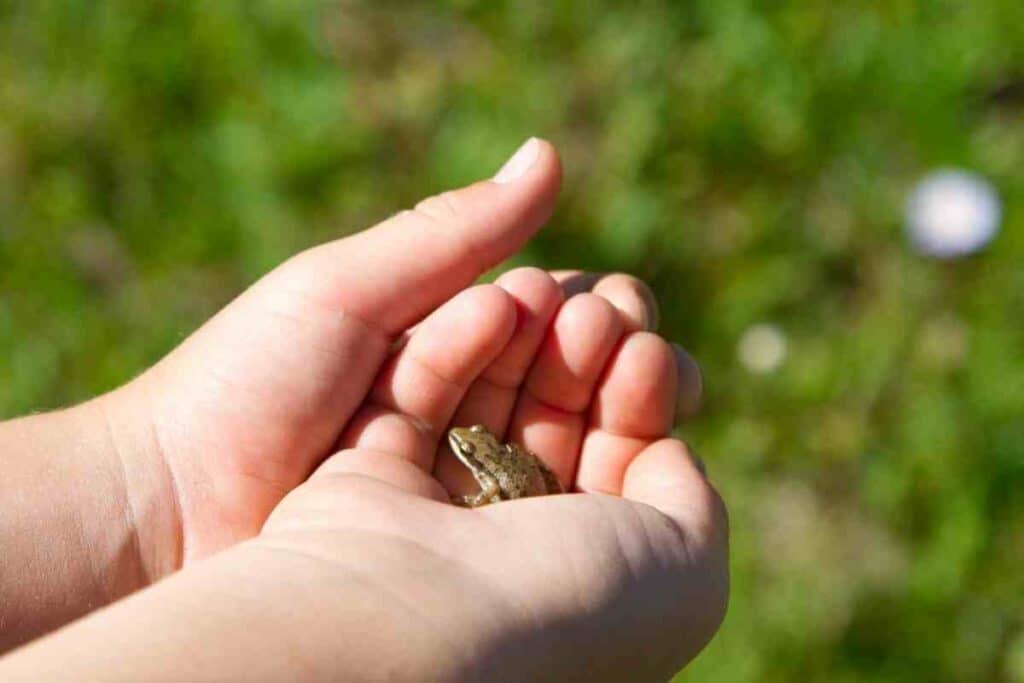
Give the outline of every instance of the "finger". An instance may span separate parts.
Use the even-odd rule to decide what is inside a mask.
[[[550,326],[563,301],[561,291],[557,284],[545,271],[535,268],[527,267],[513,270],[500,277],[495,284],[505,290],[517,305],[517,327],[512,339],[502,352],[483,373],[482,379],[491,384],[517,389],[523,381]]]
[[[285,264],[273,278],[286,281],[289,288],[310,294],[326,306],[369,322],[391,336],[407,328],[454,294],[472,283],[479,275],[517,251],[550,216],[560,184],[560,163],[551,144],[533,137],[522,146],[496,178],[432,197],[364,232],[306,251]],[[522,173],[514,178],[507,170],[509,164]]]
[[[512,338],[501,353],[471,385],[451,421],[451,425],[462,426],[482,424],[499,437],[504,437],[522,383],[541,343],[562,301],[561,289],[546,272],[535,268],[519,268],[502,275],[494,284],[505,290],[515,303],[517,311],[516,329]],[[476,487],[470,472],[451,452],[446,442],[442,439],[435,460],[435,475],[448,490],[457,493],[467,493]]]
[[[675,357],[679,380],[678,385],[678,394],[675,417],[677,422],[693,417],[699,412],[703,398],[703,380],[699,365],[682,347],[672,343],[672,349]]]
[[[599,386],[591,411],[591,426],[606,432],[639,438],[654,439],[667,435],[673,425],[678,381],[675,355],[671,346],[655,333],[636,332],[627,336],[618,347]]]
[[[655,331],[659,323],[659,312],[655,296],[648,286],[641,280],[631,275],[623,273],[604,274],[570,271],[552,271],[552,275],[563,287],[566,298],[585,292],[591,292],[608,300],[620,313],[626,328],[632,331],[639,330]]]
[[[552,277],[561,284],[566,298],[589,291],[605,298],[622,314],[624,324],[628,330],[656,331],[660,318],[656,298],[646,283],[628,274],[618,273],[613,274],[589,273],[577,270],[551,271]],[[694,416],[699,412],[702,400],[703,388],[702,376],[699,367],[693,358],[681,347],[674,345],[680,377],[676,420],[681,421]]]
[[[676,439],[662,439],[648,446],[631,461],[625,475],[622,494],[626,498],[652,506],[671,518],[687,535],[692,547],[709,544],[724,545],[728,535],[728,516],[723,501],[704,476],[685,444]]]
[[[625,471],[632,459],[649,444],[668,435],[674,421],[678,379],[675,354],[669,344],[653,333],[637,332],[626,337],[616,350],[598,387],[590,412],[589,428],[583,443],[576,478],[576,489],[620,495]]]
[[[340,447],[357,447],[404,454],[427,472],[431,471],[438,440],[471,382],[505,347],[515,328],[516,312],[512,300],[504,290],[494,285],[481,285],[465,291],[441,307],[421,324],[402,349],[393,356],[375,382],[367,402],[352,419],[342,436]]]
[[[458,424],[486,424],[491,432],[499,435],[504,433],[508,418],[506,408],[507,403],[514,399],[515,393],[500,386],[501,382],[488,379],[489,370],[484,373],[483,381],[473,384],[453,421]],[[699,414],[703,401],[703,375],[697,362],[687,351],[677,344],[672,343],[671,347],[675,357],[678,378],[675,421],[682,422]],[[529,305],[510,290],[510,294],[517,298],[521,321],[528,316],[538,317],[536,312],[529,309]],[[521,332],[517,331],[510,346],[520,337]],[[399,348],[404,344],[405,336],[393,348]],[[519,343],[520,350],[527,348],[527,344]],[[495,284],[505,287],[500,279]],[[506,414],[505,421],[499,418]],[[503,363],[500,357],[497,363]]]
[[[509,440],[516,441],[541,456],[566,487],[573,480],[584,428],[585,414],[590,405],[593,392],[607,361],[623,334],[623,326],[617,311],[604,299],[592,294],[582,294],[567,300],[558,313],[529,372],[515,409],[508,433]]]

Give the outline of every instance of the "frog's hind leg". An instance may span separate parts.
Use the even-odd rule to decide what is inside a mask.
[[[500,488],[498,480],[488,473],[479,473],[476,478],[481,487],[481,491],[475,495],[453,496],[451,501],[455,504],[462,507],[478,507],[500,501]]]

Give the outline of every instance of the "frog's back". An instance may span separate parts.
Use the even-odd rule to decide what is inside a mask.
[[[516,451],[510,462],[519,463],[517,467],[506,469],[497,474],[504,499],[510,499],[557,493],[563,493],[562,488],[553,472],[533,453],[516,444],[509,444],[505,447]]]

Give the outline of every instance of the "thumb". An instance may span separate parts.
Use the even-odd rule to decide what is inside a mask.
[[[475,280],[481,274],[516,252],[552,214],[561,179],[561,169],[557,153],[548,142],[532,137],[521,146],[494,178],[429,198],[364,232],[310,249],[289,260],[269,277],[286,279],[288,288],[295,288],[332,308],[357,317],[385,333],[394,334],[403,330]]]
[[[325,456],[366,395],[388,354],[391,338],[472,282],[478,275],[516,251],[550,216],[559,186],[560,167],[554,148],[539,140],[529,140],[495,178],[427,200],[365,232],[314,248],[288,260],[245,292],[181,345],[140,382],[165,442],[166,457],[185,479],[221,472],[241,473],[237,480],[256,482],[251,486],[223,486],[223,517],[251,522],[265,518],[284,493],[302,481]],[[253,531],[241,525],[236,537]],[[229,541],[216,538],[213,549]]]

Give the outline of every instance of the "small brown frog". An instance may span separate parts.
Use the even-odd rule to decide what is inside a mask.
[[[467,428],[453,427],[448,434],[450,446],[458,459],[468,467],[481,487],[479,494],[468,496],[453,496],[453,503],[466,507],[477,507],[499,501],[564,492],[556,476],[535,454],[516,444],[503,444],[481,424]]]

